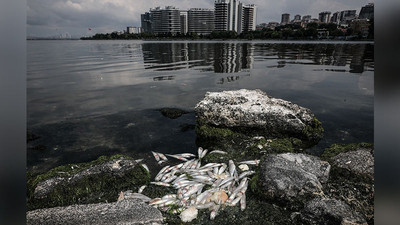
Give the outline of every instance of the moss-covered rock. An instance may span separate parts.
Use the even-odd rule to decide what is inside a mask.
[[[334,144],[324,150],[323,154],[319,157],[324,160],[329,160],[333,157],[341,153],[352,151],[362,148],[373,149],[373,145],[372,143],[368,143],[363,142],[359,143],[341,144]]]
[[[150,176],[146,169],[129,157],[120,155],[116,155],[111,157],[101,156],[96,160],[88,163],[72,164],[57,167],[44,174],[34,176],[29,173],[27,175],[27,209],[29,210],[59,206],[64,206],[74,204],[82,204],[117,201],[119,192],[134,188],[146,184],[150,181]]]

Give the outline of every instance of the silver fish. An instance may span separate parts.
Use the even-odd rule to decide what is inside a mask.
[[[206,209],[214,206],[216,204],[213,202],[208,202],[208,203],[197,205],[194,206],[198,209]]]
[[[155,184],[156,185],[169,187],[173,185],[163,182],[150,182],[151,184]]]
[[[255,174],[255,171],[246,171],[242,173],[241,173],[239,177],[238,178],[239,180],[243,178],[244,177],[254,174]]]
[[[254,165],[258,165],[260,161],[261,160],[248,160],[250,161],[245,161],[239,162],[239,164],[243,164]]]
[[[234,176],[234,171],[235,173],[236,169],[234,162],[231,160],[229,160],[229,170],[230,176],[234,177],[232,176]]]
[[[218,175],[222,174],[225,170],[227,168],[227,164],[223,163],[222,162],[222,166],[221,166],[218,171]]]
[[[161,153],[157,153],[159,157],[163,160],[168,161],[167,157],[165,155]]]
[[[246,206],[246,196],[244,193],[240,201],[240,205],[241,211],[245,210]]]
[[[219,154],[226,154],[228,153],[220,150],[214,150],[209,153],[210,154],[216,153]]]
[[[148,172],[150,173],[150,171],[146,164],[141,164],[143,168],[145,168],[147,171]]]
[[[166,155],[183,161],[187,161],[189,160],[184,157],[178,155],[174,155],[166,154]]]
[[[200,159],[203,151],[203,148],[201,147],[199,147],[198,150],[198,156]]]
[[[207,149],[203,151],[200,157],[200,160],[202,158],[207,154],[208,150]]]
[[[158,160],[159,162],[160,158],[159,155],[155,152],[151,151],[153,155],[157,162]]]
[[[138,193],[142,193],[143,191],[143,190],[148,186],[144,185],[142,186],[138,189]]]

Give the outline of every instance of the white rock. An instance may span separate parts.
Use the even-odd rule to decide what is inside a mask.
[[[198,210],[193,206],[183,211],[180,215],[182,221],[185,222],[190,222],[197,217],[198,214]]]

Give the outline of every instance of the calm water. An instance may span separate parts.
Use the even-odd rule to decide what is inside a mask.
[[[95,159],[100,155],[120,153],[143,156],[151,150],[162,152],[194,152],[198,149],[195,143],[196,136],[194,131],[195,117],[193,111],[195,104],[202,99],[207,91],[218,91],[242,89],[261,89],[271,96],[284,99],[311,109],[322,122],[325,129],[325,137],[310,151],[318,154],[324,148],[334,143],[373,142],[374,57],[374,45],[370,43],[342,42],[262,42],[253,41],[233,42],[180,41],[176,42],[123,41],[28,41],[27,95],[28,121],[28,130],[41,138],[28,143],[28,167],[37,170],[45,170],[64,163],[80,162]],[[174,107],[184,109],[190,112],[175,120],[164,117],[156,110],[165,107]]]

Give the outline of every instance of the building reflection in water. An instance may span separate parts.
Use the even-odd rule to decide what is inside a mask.
[[[275,65],[268,65],[267,68],[283,68],[286,64],[325,65],[343,67],[349,66],[348,72],[353,73],[363,73],[366,68],[373,68],[374,64],[373,51],[374,45],[358,44],[312,44],[260,43],[243,43],[221,42],[213,43],[212,42],[201,42],[143,43],[142,48],[145,68],[157,71],[169,70],[194,69],[204,71],[213,71],[216,73],[237,73],[248,70],[253,68],[254,58],[261,59],[264,61],[274,60]],[[343,72],[344,68],[327,68],[326,70]]]
[[[194,43],[144,43],[142,47],[145,69],[152,69],[157,71],[164,70],[176,70],[188,68],[199,69],[203,71],[213,71],[216,73],[237,73],[247,69],[251,69],[254,61],[253,53],[254,51],[254,43],[218,43],[196,42]]]

